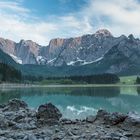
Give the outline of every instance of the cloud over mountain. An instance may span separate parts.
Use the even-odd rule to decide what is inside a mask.
[[[0,20],[1,18],[0,27],[0,36],[7,38],[11,38],[13,40],[18,41],[23,38],[33,40],[37,42],[42,45],[46,45],[50,39],[60,37],[64,37],[79,36],[83,34],[92,33],[101,28],[106,28],[110,30],[114,35],[127,34],[133,33],[136,37],[140,35],[140,2],[137,0],[105,0],[107,1],[101,0],[89,0],[85,1],[85,4],[81,4],[79,0],[80,8],[74,11],[66,13],[59,15],[50,13],[49,15],[45,16],[45,12],[42,18],[35,13],[40,9],[33,9],[28,7],[23,3],[28,0],[17,1],[17,0],[12,1],[10,0],[0,0]],[[71,4],[72,6],[72,1],[63,1],[57,0],[64,4]],[[47,15],[47,8],[46,13]]]

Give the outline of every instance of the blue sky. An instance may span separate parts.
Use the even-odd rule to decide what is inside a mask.
[[[90,34],[94,33],[98,30],[104,28],[108,29],[114,36],[118,36],[122,34],[128,35],[132,33],[137,37],[140,37],[140,2],[137,0],[0,0],[0,37],[8,38],[17,42],[21,39],[32,40],[42,45],[47,45],[52,38],[63,38],[80,36],[84,34]]]
[[[27,8],[28,8],[34,11],[34,14],[36,14],[41,17],[45,16],[46,18],[46,16],[55,15],[59,16],[62,15],[60,16],[66,15],[73,12],[79,11],[81,7],[82,8],[86,3],[86,0],[25,0],[24,2],[23,0],[23,5]]]

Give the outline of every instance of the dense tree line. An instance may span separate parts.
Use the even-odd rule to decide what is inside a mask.
[[[136,84],[140,84],[140,77],[137,77],[136,82]]]
[[[53,80],[57,80],[55,81],[62,80],[60,81],[64,80],[64,82],[70,80],[76,83],[80,83],[81,81],[81,83],[94,84],[111,84],[118,83],[120,80],[118,76],[114,74],[97,74],[99,75],[95,75],[81,76],[73,76],[57,77],[49,77],[45,78],[40,76],[41,77],[29,76],[24,76],[24,79],[30,81],[34,82],[35,81],[50,80],[50,81]]]
[[[14,82],[21,81],[22,77],[22,76],[21,72],[13,67],[1,62],[0,63],[0,81],[3,82]]]
[[[97,75],[82,76],[74,76],[70,77],[71,80],[76,81],[84,81],[89,84],[109,84],[118,83],[120,80],[118,76],[114,74],[99,74]]]
[[[13,67],[1,62],[0,63],[0,81],[15,82],[26,82],[28,81],[30,83],[36,82],[40,82],[44,80],[51,81],[53,81],[55,83],[56,81],[64,84],[76,83],[80,83],[95,84],[113,84],[119,82],[120,80],[118,76],[114,74],[101,74],[95,75],[79,76],[72,76],[56,77],[50,77],[34,76],[29,75],[23,76],[22,76],[21,72]],[[140,83],[140,79],[138,76],[137,81],[138,82]]]

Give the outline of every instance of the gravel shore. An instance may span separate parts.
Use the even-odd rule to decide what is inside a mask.
[[[0,140],[63,140],[118,140],[140,140],[140,116],[134,113],[123,114],[115,112],[116,113],[109,113],[104,110],[99,110],[96,116],[89,116],[83,120],[72,120],[63,118],[61,113],[54,105],[50,103],[39,106],[37,111],[30,109],[26,103],[17,99],[13,99],[6,104],[0,105]]]

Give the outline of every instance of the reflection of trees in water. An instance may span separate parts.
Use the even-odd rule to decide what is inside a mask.
[[[137,87],[137,92],[140,96],[140,87]]]
[[[50,95],[64,95],[81,96],[94,96],[111,97],[118,96],[120,93],[120,88],[118,87],[85,87],[79,88],[76,87],[72,88],[35,88],[19,89],[9,91],[1,92],[0,93],[0,103],[2,103],[6,102],[10,99],[15,98],[21,98],[23,96],[29,96],[29,97],[37,95],[37,96]]]
[[[0,91],[0,104],[5,103],[9,100],[15,98],[21,99],[19,98],[21,98],[21,94],[20,96],[19,92],[13,91]]]
[[[73,95],[80,95],[95,96],[107,97],[111,97],[118,96],[120,93],[120,87],[93,87],[89,88],[82,88],[76,89],[71,92]]]

